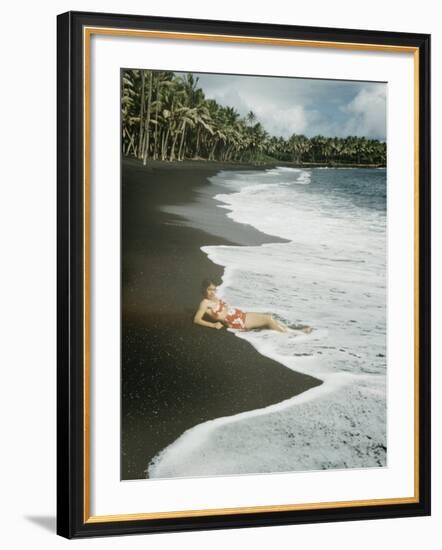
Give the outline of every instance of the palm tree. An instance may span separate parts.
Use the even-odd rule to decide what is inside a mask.
[[[132,148],[133,156],[137,157],[138,153],[136,135],[136,125],[140,122],[138,100],[139,96],[138,89],[139,71],[124,71],[122,75],[121,105],[122,113],[122,146],[124,154],[129,155]]]
[[[145,71],[141,69],[141,90],[140,113],[140,119],[139,134],[138,147],[138,151],[140,151],[142,147],[143,137],[143,130],[144,126],[143,124],[144,114],[145,92]]]
[[[251,110],[249,112],[246,117],[247,123],[251,126],[252,126],[256,119],[256,117],[255,113]]]
[[[219,105],[215,100],[206,98],[202,89],[198,87],[198,78],[191,73],[179,76],[171,72],[140,70],[122,70],[121,106],[122,118],[122,154],[142,160],[145,165],[149,159],[180,160],[187,158],[204,158],[213,160],[261,162],[270,158],[300,163],[310,160],[314,162],[319,161],[386,165],[386,142],[354,136],[344,138],[315,136],[310,139],[303,135],[294,134],[287,139],[269,135],[251,109],[244,118],[232,107]]]
[[[148,90],[147,111],[145,121],[143,141],[144,141],[143,158],[143,165],[146,165],[148,156],[149,148],[149,143],[150,133],[149,128],[151,108],[152,88],[152,83],[153,75],[152,71],[149,71],[149,85]]]

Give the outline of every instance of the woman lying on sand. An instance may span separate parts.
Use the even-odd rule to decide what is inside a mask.
[[[250,312],[245,312],[237,308],[231,308],[223,301],[216,296],[216,285],[210,280],[204,280],[201,286],[201,291],[204,297],[199,306],[193,320],[195,324],[211,328],[220,329],[225,326],[236,329],[243,330],[262,328],[272,329],[281,332],[288,332],[289,328],[269,314]],[[308,333],[312,331],[311,327],[305,326],[295,328],[301,328],[304,332]],[[205,321],[203,318],[205,314],[209,315],[215,322]]]

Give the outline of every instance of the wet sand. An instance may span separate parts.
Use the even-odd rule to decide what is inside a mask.
[[[211,262],[201,250],[200,246],[225,244],[256,245],[279,240],[261,233],[250,226],[230,221],[211,197],[219,191],[206,179],[220,170],[239,170],[260,168],[205,162],[154,162],[145,167],[139,161],[125,160],[122,166],[122,377],[121,411],[122,441],[121,480],[145,479],[145,471],[151,459],[188,429],[204,421],[270,405],[291,397],[321,383],[318,379],[291,371],[274,361],[262,356],[247,342],[224,330],[220,331],[194,325],[191,320],[201,299],[199,291],[201,281],[208,277],[220,280],[224,269]]]

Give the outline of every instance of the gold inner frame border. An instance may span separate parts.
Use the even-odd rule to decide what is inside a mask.
[[[103,27],[83,27],[83,87],[84,99],[83,200],[84,221],[83,246],[84,253],[83,266],[84,300],[83,304],[84,338],[83,368],[84,392],[83,414],[84,426],[84,463],[83,478],[84,486],[83,515],[84,523],[97,523],[157,519],[185,518],[237,514],[310,510],[316,510],[415,503],[419,502],[419,307],[419,73],[419,51],[418,47],[341,42],[318,41],[212,34],[126,29],[118,29]],[[90,165],[91,161],[90,150],[90,54],[91,38],[93,34],[100,35],[220,42],[243,43],[292,47],[327,48],[413,54],[414,70],[414,495],[410,497],[364,500],[260,506],[225,508],[95,516],[91,515],[90,462],[90,333]]]

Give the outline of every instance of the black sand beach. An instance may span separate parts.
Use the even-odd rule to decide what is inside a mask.
[[[204,421],[270,405],[291,397],[321,383],[312,377],[296,373],[261,355],[246,342],[223,330],[214,330],[194,325],[191,320],[201,299],[199,288],[202,278],[213,277],[220,281],[223,270],[211,262],[199,248],[206,245],[237,244],[257,245],[278,240],[261,233],[248,226],[230,221],[211,198],[216,191],[206,178],[222,169],[244,170],[243,166],[204,162],[154,162],[145,167],[139,161],[125,160],[122,166],[122,391],[121,399],[122,455],[121,480],[145,479],[147,465],[153,457],[188,429]]]

